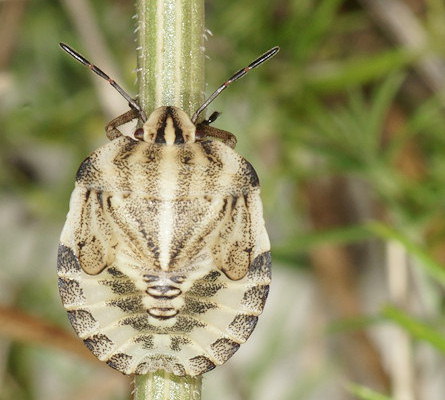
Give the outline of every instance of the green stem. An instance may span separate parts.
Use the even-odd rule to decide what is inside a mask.
[[[204,0],[136,0],[137,14],[139,102],[148,116],[156,108],[160,106],[171,105],[182,109],[191,116],[203,102],[205,85],[204,68]],[[136,376],[134,380],[134,400],[199,400],[201,396],[201,377],[180,377],[161,371],[144,375]]]
[[[179,377],[168,373],[164,371],[158,371],[146,375],[136,376],[134,380],[134,385],[135,391],[133,400],[201,400],[201,377]]]
[[[138,73],[139,91],[141,106],[148,114],[160,106],[171,105],[181,108],[190,115],[201,105],[204,95],[204,0],[137,0],[137,9],[138,23],[137,27],[138,39]]]

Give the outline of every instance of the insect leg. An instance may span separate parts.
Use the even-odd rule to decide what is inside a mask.
[[[119,116],[110,121],[105,127],[106,135],[109,140],[113,140],[123,135],[121,131],[117,128],[135,119],[140,117],[139,111],[135,109],[130,109],[130,110]]]
[[[198,124],[197,128],[196,133],[197,138],[201,139],[201,140],[207,137],[212,137],[220,139],[227,145],[233,149],[236,145],[237,141],[236,136],[229,132],[224,130],[209,126],[206,124]]]

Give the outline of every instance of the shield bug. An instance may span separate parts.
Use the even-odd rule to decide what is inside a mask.
[[[219,114],[214,112],[209,119],[198,122],[199,115],[227,86],[277,53],[279,48],[275,47],[236,73],[216,90],[191,117],[178,107],[160,106],[147,117],[137,102],[101,70],[65,44],[60,44],[65,51],[110,83],[129,101],[130,110],[110,122],[106,128],[107,137],[112,141],[95,151],[83,161],[78,170],[66,222],[61,235],[58,256],[59,291],[73,328],[93,354],[124,374],[141,374],[162,369],[177,375],[199,375],[228,360],[248,338],[254,329],[267,297],[271,275],[270,245],[263,219],[258,176],[251,164],[233,150],[237,140],[231,133],[209,126]],[[138,118],[140,127],[134,133],[134,137],[124,136],[118,126]]]

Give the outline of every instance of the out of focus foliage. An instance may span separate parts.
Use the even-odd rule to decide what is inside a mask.
[[[257,399],[345,399],[350,398],[379,399],[392,394],[395,385],[387,357],[391,345],[378,329],[397,325],[413,341],[411,367],[418,371],[415,392],[418,399],[442,399],[445,387],[433,380],[437,370],[445,370],[442,299],[445,253],[445,85],[432,84],[423,62],[432,58],[445,83],[445,7],[440,0],[411,0],[400,3],[412,13],[423,30],[423,44],[414,52],[369,10],[370,1],[324,0],[290,0],[268,1],[207,1],[207,25],[212,34],[206,43],[208,92],[263,51],[277,44],[282,48],[278,56],[226,91],[211,107],[223,113],[215,125],[238,135],[238,151],[254,164],[261,179],[266,220],[271,235],[277,281],[285,280],[273,294],[270,311],[246,355],[209,375],[203,398]],[[98,79],[58,49],[58,41],[64,41],[83,51],[85,44],[66,5],[69,1],[15,0],[25,6],[14,18],[8,18],[11,0],[0,2],[1,39],[0,54],[0,214],[1,239],[0,300],[3,305],[20,309],[45,321],[70,330],[58,298],[55,269],[55,253],[77,167],[87,154],[105,141],[104,129],[107,119],[91,80]],[[0,400],[105,399],[128,399],[126,383],[118,374],[57,350],[34,345],[31,331],[29,343],[18,343],[0,329]],[[90,0],[92,21],[98,26],[123,80],[123,86],[136,93],[133,2]],[[347,355],[333,345],[342,333],[361,330],[372,336],[381,358],[378,362],[388,377],[375,385],[351,373],[365,362],[366,354]],[[390,242],[399,244],[410,261],[410,285],[404,301],[383,309],[383,305],[392,298],[386,282],[384,246]],[[355,260],[343,275],[321,276],[330,270],[315,267],[324,246],[340,246]],[[326,278],[334,288],[341,279],[352,280],[360,315],[343,313],[342,293],[321,289]],[[314,198],[312,187],[339,179],[345,183],[337,192],[349,191],[339,210],[332,196]],[[335,312],[321,304],[337,305]],[[100,65],[92,53],[87,56]],[[434,383],[436,391],[426,391]],[[120,97],[110,89],[110,96]]]

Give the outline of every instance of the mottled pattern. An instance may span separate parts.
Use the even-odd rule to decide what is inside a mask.
[[[92,353],[99,358],[102,359],[103,355],[108,353],[113,349],[114,343],[105,335],[101,334],[97,334],[90,337],[84,340],[85,344]]]
[[[73,306],[81,302],[84,302],[85,300],[84,294],[79,281],[74,280],[70,279],[58,278],[58,286],[60,295],[65,306]]]
[[[117,353],[110,357],[106,362],[109,366],[120,371],[124,371],[128,369],[131,366],[132,356],[129,355],[124,353]]]
[[[240,344],[235,341],[226,338],[222,338],[217,340],[210,346],[213,357],[219,362],[217,363],[223,363],[235,353],[239,349]]]
[[[76,257],[73,252],[69,247],[60,244],[58,251],[58,270],[60,274],[67,274],[71,273],[74,274],[81,271],[81,268]]]
[[[68,311],[68,317],[70,322],[77,334],[81,335],[83,334],[87,334],[91,332],[95,332],[99,327],[97,322],[94,318],[90,312],[80,309],[78,310],[74,310]]]
[[[257,316],[246,314],[238,314],[230,324],[228,329],[232,337],[236,338],[240,341],[246,340],[250,335],[256,326],[258,320]]]
[[[227,361],[248,338],[254,329],[267,297],[271,275],[270,245],[264,225],[257,173],[249,163],[222,142],[214,141],[173,145],[151,144],[126,137],[119,137],[96,151],[84,161],[78,171],[66,223],[61,237],[58,258],[59,290],[71,323],[88,348],[101,360],[125,374],[141,374],[161,369],[180,375],[200,375]]]

